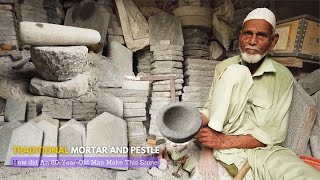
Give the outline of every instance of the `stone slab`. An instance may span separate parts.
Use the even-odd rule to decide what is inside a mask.
[[[146,133],[146,129],[143,124],[142,122],[128,122],[127,127],[128,125],[128,135],[129,137],[140,136],[147,136]]]
[[[192,86],[184,86],[183,88],[183,92],[185,93],[192,92],[210,92],[210,87]]]
[[[183,52],[181,51],[170,50],[166,50],[164,51],[154,51],[153,55],[157,56],[168,55],[183,56]]]
[[[293,95],[291,105],[289,111],[289,120],[287,133],[286,138],[284,142],[284,146],[290,149],[295,152],[298,156],[304,154],[307,148],[308,143],[313,125],[316,117],[317,109],[315,101],[311,98],[299,84],[294,80],[293,91]]]
[[[71,119],[72,117],[72,100],[64,99],[51,99],[53,100],[44,101],[43,103],[42,112],[44,112],[51,116],[52,118],[61,119]]]
[[[133,97],[131,96],[136,97],[147,97],[149,93],[149,91],[143,90],[131,90],[116,88],[107,88],[109,89],[105,89],[105,92],[109,93],[117,97]]]
[[[184,51],[184,56],[190,56],[201,57],[199,58],[204,57],[209,57],[210,55],[208,51],[198,50],[187,50],[189,51]]]
[[[154,61],[166,61],[170,60],[175,61],[182,61],[184,60],[182,56],[170,55],[154,55],[152,61],[151,59],[152,63]]]
[[[185,84],[183,85],[188,86],[194,86],[205,87],[209,87],[210,88],[212,84],[212,82],[185,82]]]
[[[123,103],[122,99],[115,96],[109,93],[105,92],[106,93],[98,93],[97,96],[97,107],[96,105],[97,115],[99,115],[103,113],[103,112],[107,112],[112,114],[118,117],[122,118],[123,116]]]
[[[205,93],[183,93],[182,97],[182,101],[187,101],[191,102],[196,101],[206,101],[208,98],[209,92]]]
[[[123,118],[128,122],[142,122],[147,120],[147,118],[145,117],[126,117],[128,118]]]
[[[125,109],[145,109],[146,107],[146,103],[123,103],[124,110]]]
[[[209,51],[209,47],[208,45],[196,44],[186,44],[183,48],[184,51],[193,50],[202,50]]]
[[[32,146],[36,147],[38,146],[42,146],[43,136],[43,130],[37,127],[37,126],[34,122],[30,121],[17,128],[13,130],[9,145],[9,146],[6,157],[5,164],[3,165],[10,165],[11,163],[11,158],[14,157],[22,157],[35,158],[38,160],[36,166],[39,166],[40,158],[40,153],[28,154],[14,154],[13,150],[13,146],[29,147]]]
[[[50,115],[46,113],[42,113],[42,114],[30,120],[37,124],[38,123],[42,121],[46,121],[57,127],[59,126],[59,120],[55,119],[53,119]]]
[[[87,92],[88,88],[88,80],[87,76],[83,74],[79,74],[74,78],[73,79],[61,82],[57,82],[49,81],[37,78],[37,77],[32,78],[30,83],[30,87],[29,88],[32,93],[39,95],[54,97],[59,98],[73,98],[78,97],[85,94]]]
[[[129,90],[144,90],[148,91],[150,86],[150,82],[148,81],[138,81],[128,80],[124,80],[122,83],[122,89]]]
[[[72,115],[72,119],[81,120],[91,120],[96,117],[97,114],[96,105],[98,103],[94,102],[73,102]]]
[[[121,83],[124,81],[123,76],[130,75],[132,74],[133,70],[133,55],[132,51],[124,46],[117,42],[111,42],[109,47],[108,45],[108,53],[107,51],[108,57],[110,57],[112,61],[115,65],[120,70],[117,74],[121,77]]]
[[[213,60],[199,59],[195,59],[190,58],[186,59],[184,63],[186,66],[192,64],[197,64],[195,65],[204,64],[209,65],[215,67],[220,61]]]
[[[154,93],[155,92],[170,91],[171,89],[170,90],[170,86],[169,84],[167,85],[153,85],[152,90],[153,88]],[[182,88],[182,84],[175,84],[175,90],[181,90]]]
[[[184,45],[183,32],[182,34],[181,22],[177,18],[170,14],[165,12],[162,12],[153,16],[152,16],[148,19],[150,36],[150,45],[159,45],[161,40],[168,40],[170,41],[170,45],[178,45],[182,46]]]
[[[320,69],[318,69],[314,71],[299,79],[298,82],[305,91],[310,95],[315,93],[316,92],[320,90]]]
[[[58,146],[61,147],[65,148],[69,151],[67,152],[71,152],[71,147],[81,147],[83,146],[82,137],[81,133],[76,130],[72,127],[69,126],[61,129],[59,129],[59,131]],[[79,153],[75,153],[71,154],[59,154],[58,156],[59,160],[63,160],[61,159],[73,161],[76,160],[83,160],[83,154]]]
[[[6,100],[6,106],[4,116],[4,121],[8,122],[13,121],[25,121],[26,115],[26,108],[27,104],[25,101],[12,99],[13,98],[10,98]]]
[[[214,75],[214,71],[208,71],[192,70],[187,70],[186,72],[185,70],[185,75],[188,76],[200,76],[213,77]]]
[[[116,4],[120,20],[123,33],[127,47],[133,51],[134,52],[138,50],[142,49],[148,45],[149,45],[149,30],[148,23],[145,18],[139,10],[137,6],[130,0],[116,0],[115,3]]]
[[[153,92],[152,95],[152,97],[171,97],[171,92]],[[180,91],[176,91],[175,95],[176,93],[176,96],[178,96],[182,95],[182,92]]]
[[[185,65],[184,71],[185,69],[185,71],[189,70],[193,70],[206,71],[214,71],[215,67],[210,65],[204,64],[188,64],[190,65]]]
[[[124,103],[136,103],[147,102],[148,98],[146,97],[119,97],[119,100],[120,98],[123,102]]]
[[[175,45],[169,44],[171,45],[150,45],[150,51],[163,51],[170,50],[179,51],[183,51],[183,45]]]
[[[182,62],[172,61],[155,61],[151,64],[151,68],[161,68],[159,67],[164,68],[182,68],[183,66]]]
[[[32,101],[29,101],[27,104],[27,113],[26,117],[27,121],[29,121],[34,118],[37,117],[37,110],[36,103]]]
[[[92,52],[88,54],[87,58],[89,63],[86,68],[86,69],[90,74],[89,80],[89,84],[94,85],[101,88],[116,87],[120,87],[122,86],[122,82],[124,78],[120,77],[119,72],[121,71],[121,67],[120,67],[116,64],[111,59],[106,57]]]
[[[151,101],[170,101],[171,99],[171,97],[151,97]],[[179,101],[179,97],[177,97],[176,96],[175,101]]]
[[[146,116],[146,109],[142,108],[144,109],[124,109],[124,118],[131,117],[142,117]]]
[[[186,78],[185,79],[185,83],[192,82],[207,83],[211,83],[213,81],[213,77],[201,76],[190,76]]]
[[[77,27],[84,28],[93,29],[99,32],[101,36],[101,38],[100,43],[104,44],[106,38],[109,22],[110,17],[109,13],[103,10],[103,7],[98,6],[96,2],[92,0],[87,0],[83,1],[79,2],[81,3],[75,5],[68,9],[66,13],[64,25]]]
[[[152,84],[155,85],[161,85],[170,84],[170,80],[162,80],[160,81],[153,81]],[[183,84],[184,80],[183,82],[183,79],[175,79],[174,83],[177,84]]]
[[[95,30],[61,25],[45,23],[33,22],[24,21],[19,23],[21,42],[25,44],[37,46],[43,46],[66,45],[90,45],[98,43],[100,41],[101,37],[99,32]]]
[[[157,67],[151,70],[151,74],[155,75],[160,74],[183,74],[183,70],[182,69],[172,68],[167,68]]]
[[[114,41],[115,42],[117,42],[123,45],[125,44],[125,42],[123,36],[119,35],[107,35],[107,43],[109,44]]]
[[[100,154],[85,154],[85,159],[91,157],[120,157],[127,158],[129,153],[110,153],[110,149],[113,147],[128,147],[127,130],[127,124],[124,120],[109,113],[105,112],[94,119],[87,124],[87,146],[92,147],[106,147],[109,149],[108,153]],[[115,168],[116,169],[120,169],[125,170],[129,169],[127,167]]]
[[[13,130],[21,126],[22,124],[18,121],[11,121],[13,122],[9,122],[2,126],[0,126],[0,153],[0,162],[4,162],[6,157],[7,151],[9,147],[9,145]]]
[[[44,135],[43,138],[42,146],[45,147],[57,147],[58,143],[58,124],[55,125],[51,123],[50,122],[45,120],[42,120],[36,123],[37,127],[43,130]],[[50,154],[42,153],[41,158],[44,157],[46,157],[57,158],[57,154],[55,153]]]
[[[70,120],[61,126],[59,129],[60,130],[67,127],[70,127],[74,129],[80,133],[81,135],[82,143],[84,147],[86,144],[86,130],[84,125],[80,122],[74,119],[72,119]]]

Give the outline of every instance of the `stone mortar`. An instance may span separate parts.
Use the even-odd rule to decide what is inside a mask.
[[[166,138],[176,143],[181,143],[186,142],[192,139],[197,133],[201,127],[201,115],[197,108],[191,106],[187,104],[180,102],[176,102],[165,106],[161,109],[157,115],[157,125],[162,135]]]

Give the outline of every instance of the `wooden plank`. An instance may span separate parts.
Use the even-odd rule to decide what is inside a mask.
[[[303,66],[303,60],[298,58],[292,57],[272,57],[272,59],[273,59],[281,64],[285,65],[283,66],[291,67],[295,67],[302,68]]]

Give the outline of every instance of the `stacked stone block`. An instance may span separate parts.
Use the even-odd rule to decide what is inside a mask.
[[[184,63],[185,67],[185,80],[182,97],[182,101],[201,109],[207,100],[209,94],[213,79],[215,66],[220,62],[216,61],[204,59],[195,59],[187,58]]]
[[[121,44],[125,44],[124,40],[123,35],[122,29],[120,25],[119,20],[114,10],[115,9],[114,4],[112,0],[98,0],[97,3],[102,6],[106,9],[106,11],[110,13],[110,18],[107,33],[107,40],[106,38],[107,43],[105,44],[108,44],[112,42],[113,41],[119,42]]]
[[[16,29],[16,19],[14,18],[15,16],[13,10],[13,5],[11,4],[0,4],[0,44],[18,45],[18,39]]]
[[[175,93],[176,97],[175,101],[179,101],[179,97],[180,97],[182,93],[183,73],[183,52],[182,54],[183,46],[178,45],[162,44],[161,45],[151,46],[150,48],[153,53],[153,59],[151,65],[151,75],[158,76],[173,76],[175,80],[174,87],[175,85]],[[152,84],[151,106],[150,111],[151,116],[150,127],[149,133],[162,137],[156,125],[156,116],[159,110],[164,106],[171,102],[171,97],[170,80],[162,80],[160,81],[154,81]]]
[[[183,28],[183,35],[185,44],[183,54],[186,60],[188,58],[205,59],[209,59],[209,55],[210,56],[208,43],[209,37],[207,30],[198,29],[194,28]]]
[[[147,100],[148,100],[150,84],[149,81],[124,80],[121,88],[110,88],[105,91],[117,97],[123,101],[123,119],[127,121],[128,131],[128,136],[129,146],[139,147],[146,146],[146,139],[147,137],[145,128],[142,122],[146,121],[147,113]],[[133,154],[129,153],[129,157],[136,157],[141,156],[141,154]]]
[[[150,75],[151,73],[151,62],[153,58],[153,55],[151,51],[147,50],[143,50],[139,51],[135,54],[137,59],[138,63],[137,69],[138,73],[145,73],[146,75]]]
[[[192,28],[183,28],[183,33],[185,45],[184,48],[184,59],[185,57],[184,66],[184,87],[182,97],[182,101],[186,103],[201,109],[205,103],[208,97],[213,78],[214,72],[214,68],[217,62],[209,60],[210,53],[208,43],[209,35],[207,30]]]

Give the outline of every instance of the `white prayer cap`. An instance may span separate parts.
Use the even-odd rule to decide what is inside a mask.
[[[243,23],[249,20],[254,19],[261,19],[265,20],[270,23],[273,27],[274,30],[276,26],[276,19],[274,13],[270,10],[266,8],[257,8],[253,10],[246,16],[246,17],[243,22]]]

